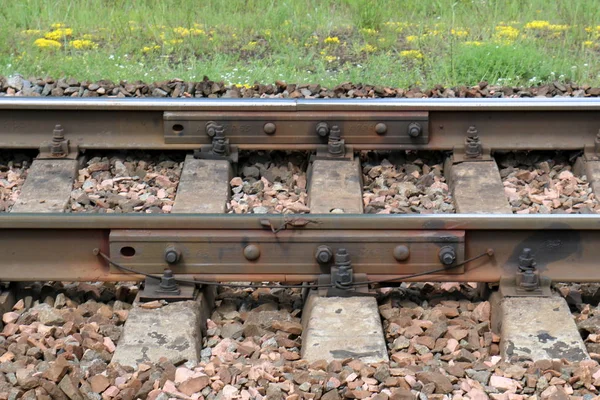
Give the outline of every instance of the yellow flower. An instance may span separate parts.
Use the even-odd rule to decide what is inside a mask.
[[[363,52],[370,53],[375,52],[377,49],[378,48],[370,44],[366,44],[359,50]]]
[[[339,44],[340,42],[339,38],[336,36],[332,37],[328,37],[324,39],[324,43],[329,44]]]
[[[43,38],[39,38],[34,41],[34,45],[40,48],[59,48],[62,46],[60,42],[53,40]]]
[[[241,48],[244,50],[250,51],[254,49],[258,46],[258,42],[256,41],[251,41]]]
[[[584,47],[592,47],[594,46],[594,42],[589,40],[583,42]]]
[[[174,45],[183,43],[183,39],[172,39],[168,41],[168,43]]]
[[[511,26],[507,26],[501,25],[495,27],[495,32],[493,36],[495,39],[500,40],[506,40],[511,41],[517,38],[519,34],[519,30]]]
[[[368,28],[362,28],[359,30],[362,34],[369,35],[376,35],[377,33],[378,32],[374,29]]]
[[[84,50],[91,49],[95,49],[99,46],[97,44],[90,40],[82,39],[84,40],[74,40],[70,42],[70,45],[76,49]]]
[[[525,29],[533,29],[540,30],[547,29],[550,25],[549,21],[535,20],[530,22],[525,25]]]
[[[325,56],[325,62],[326,60],[329,64],[330,63],[336,60],[338,58],[334,56]]]
[[[418,36],[414,35],[410,35],[406,37],[406,41],[410,43],[411,42],[413,42],[417,40],[418,38]]]
[[[423,59],[424,56],[423,55],[420,51],[416,50],[404,50],[406,51],[401,51],[400,54],[403,57],[409,59]]]
[[[457,37],[465,37],[468,35],[468,31],[466,30],[459,30],[451,29],[451,34]]]
[[[64,28],[67,26],[63,23],[55,23],[51,25],[52,30],[53,29],[57,29]]]
[[[479,41],[466,41],[465,43],[464,41],[464,45],[469,46],[481,46],[483,43]]]
[[[58,41],[59,40],[72,35],[73,31],[71,28],[58,28],[48,33],[44,36],[46,39]]]
[[[173,29],[174,33],[175,33],[183,37],[186,37],[190,35],[190,30],[186,28],[182,27],[177,27]]]
[[[28,30],[24,30],[20,33],[22,33],[26,35],[39,35],[41,32],[41,30],[33,29],[26,29]]]
[[[161,47],[159,45],[156,45],[152,46],[146,46],[142,48],[142,52],[145,53],[154,52],[152,51],[160,50]]]
[[[569,29],[569,25],[563,25],[555,24],[557,25],[551,24],[553,25],[549,25],[548,29],[552,31],[558,32],[565,31],[568,29]]]

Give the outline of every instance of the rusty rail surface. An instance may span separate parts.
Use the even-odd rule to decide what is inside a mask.
[[[351,254],[355,273],[365,273],[374,278],[396,278],[435,269],[435,257],[442,246],[455,245],[460,259],[467,259],[493,248],[495,256],[474,261],[457,270],[422,276],[415,280],[498,282],[502,276],[513,274],[518,267],[520,251],[525,247],[531,248],[537,256],[538,267],[543,275],[558,281],[596,281],[600,279],[597,261],[600,257],[600,219],[594,215],[494,215],[434,215],[430,216],[372,215],[310,215],[311,223],[301,228],[286,229],[275,234],[263,223],[265,216],[207,215],[74,215],[9,214],[0,216],[0,278],[7,281],[48,280],[130,280],[143,279],[140,275],[124,274],[93,254],[93,249],[100,248],[118,262],[146,273],[160,273],[166,265],[163,260],[164,251],[175,243],[183,253],[181,262],[171,267],[175,273],[218,281],[286,281],[295,282],[313,280],[326,271],[315,259],[315,249],[321,245],[348,248]],[[409,244],[412,256],[406,260],[395,258],[395,248]],[[258,247],[260,254],[257,259],[247,259],[244,249],[252,245]],[[281,217],[271,216],[270,220],[275,227],[282,221]],[[428,234],[437,241],[423,239],[420,243],[415,238]]]
[[[205,133],[208,121],[221,124],[230,143],[244,149],[314,149],[327,141],[314,130],[320,121],[339,126],[343,139],[356,150],[371,149],[451,150],[462,145],[469,127],[476,126],[483,147],[490,150],[579,149],[594,145],[600,127],[597,121],[600,108],[600,99],[436,99],[418,100],[396,99],[353,100],[219,99],[124,99],[0,98],[0,149],[35,148],[50,140],[55,125],[62,125],[65,137],[81,149],[154,149],[189,150],[211,143],[211,137]],[[418,135],[410,136],[406,130],[411,123],[419,123],[421,130]]]
[[[524,269],[523,248],[530,248],[536,256],[537,270],[546,278],[559,281],[600,281],[600,269],[596,267],[600,254],[600,218],[595,215],[325,215],[313,214],[291,217],[300,220],[280,231],[285,217],[272,215],[106,215],[72,214],[0,214],[0,281],[56,280],[83,281],[141,280],[143,275],[126,273],[94,254],[97,248],[117,263],[141,273],[160,274],[167,265],[167,253],[177,261],[169,264],[176,275],[215,281],[273,281],[298,282],[315,280],[331,270],[331,262],[320,262],[319,248],[347,248],[355,274],[364,274],[373,279],[389,279],[497,282]],[[593,160],[600,149],[600,99],[428,100],[385,99],[375,100],[260,100],[52,99],[0,98],[0,149],[38,149],[52,155],[53,130],[61,133],[66,155],[87,149],[195,150],[212,143],[215,129],[239,149],[295,149],[318,150],[326,146],[328,133],[334,130],[350,149],[441,150],[464,154],[467,141],[476,136],[481,154],[499,150],[582,150]],[[464,263],[490,249],[495,254]],[[450,264],[441,260],[451,252]]]

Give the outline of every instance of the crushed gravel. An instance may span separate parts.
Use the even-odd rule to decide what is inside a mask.
[[[443,175],[443,160],[441,154],[431,153],[399,152],[387,153],[365,152],[361,154],[363,178],[363,197],[365,213],[390,214],[402,214],[417,213],[421,214],[438,213],[453,213],[455,210],[448,186]]]
[[[0,152],[0,212],[9,212],[17,200],[21,192],[21,188],[25,181],[28,169],[31,165],[32,159],[31,155],[9,152]]]
[[[539,97],[600,97],[600,89],[574,83],[556,82],[528,88],[492,85],[484,81],[474,86],[447,87],[440,85],[425,89],[416,86],[409,89],[347,82],[329,88],[316,84],[298,84],[279,81],[272,83],[256,83],[249,88],[214,81],[206,77],[201,81],[185,81],[178,79],[152,83],[102,80],[94,82],[90,81],[81,81],[71,78],[56,79],[49,77],[44,78],[36,77],[25,78],[18,74],[7,77],[0,76],[0,96],[53,97],[115,97],[119,98],[134,97],[208,98],[386,98],[516,98]]]
[[[114,213],[136,212],[151,213],[169,213],[172,209],[183,164],[184,155],[176,153],[171,154],[144,152],[91,157],[87,162],[84,167],[80,169],[71,194],[70,203],[67,210],[71,212]]]
[[[306,213],[310,211],[308,206],[307,179],[306,171],[308,163],[308,154],[303,152],[259,151],[242,153],[238,165],[238,175],[230,181],[232,191],[231,198],[227,205],[228,212],[237,214],[248,213],[262,214],[271,213]]]
[[[306,362],[300,359],[302,297],[299,289],[258,289],[220,288],[212,315],[208,321],[200,363],[175,365],[165,361],[154,364],[138,364],[137,369],[109,363],[138,289],[135,284],[51,283],[37,286],[22,295],[13,309],[3,314],[3,327],[0,336],[0,399],[211,399],[377,399],[524,399],[534,395],[539,399],[595,398],[600,386],[600,367],[595,359],[573,364],[559,360],[507,363],[498,356],[499,337],[490,331],[490,304],[477,297],[476,285],[452,283],[403,283],[397,288],[378,288],[379,305],[391,362],[368,365],[356,360]],[[600,355],[593,351],[600,344],[600,316],[593,304],[582,303],[582,298],[598,291],[598,286],[558,285],[559,291],[577,311],[575,316],[593,358],[598,359]]]
[[[585,176],[575,176],[572,166],[575,161],[575,155],[563,152],[559,153],[532,152],[526,153],[517,152],[497,155],[496,158],[499,164],[505,192],[514,213],[519,214],[532,214],[536,213],[547,214],[572,213],[587,214],[600,212],[600,206]]]

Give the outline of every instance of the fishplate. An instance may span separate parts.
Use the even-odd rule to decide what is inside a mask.
[[[359,111],[350,113],[339,111],[325,112],[321,111],[273,112],[225,112],[191,111],[189,112],[164,112],[163,117],[164,140],[166,144],[211,144],[211,137],[207,136],[207,126],[211,123],[221,127],[224,134],[233,146],[238,143],[251,144],[275,144],[280,145],[288,144],[325,145],[337,128],[342,132],[345,145],[364,145],[377,144],[382,145],[409,144],[420,145],[429,143],[429,112],[419,112]]]

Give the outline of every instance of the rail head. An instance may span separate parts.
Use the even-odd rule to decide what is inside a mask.
[[[383,99],[220,99],[191,99],[131,98],[127,99],[117,98],[66,98],[50,97],[46,98],[32,97],[0,97],[0,110],[79,110],[144,111],[288,111],[457,111],[600,111],[600,98],[541,98],[457,99],[405,99],[401,98]]]
[[[548,230],[600,230],[600,216],[593,214],[534,214],[528,215],[506,214],[444,214],[422,215],[399,215],[350,214],[344,215],[320,214],[306,214],[293,217],[304,222],[301,227],[288,229],[301,230],[328,229],[333,230],[407,230],[521,230],[525,231]],[[129,229],[202,229],[210,230],[229,229],[264,230],[289,222],[289,218],[283,215],[191,214],[77,214],[54,213],[50,214],[23,213],[0,214],[0,229],[51,229],[66,230]]]

